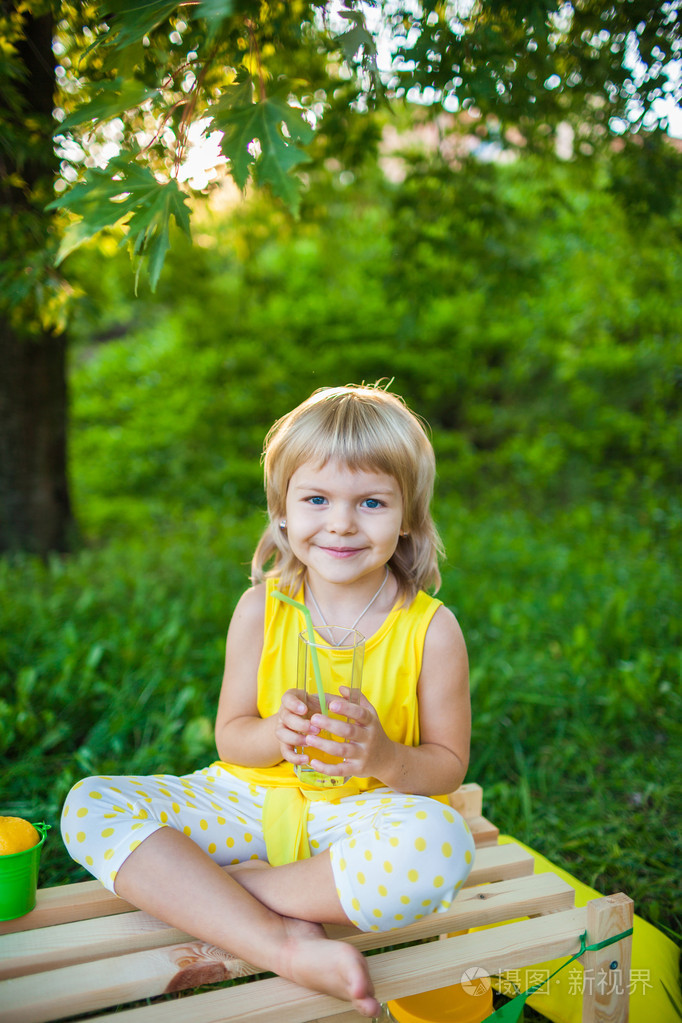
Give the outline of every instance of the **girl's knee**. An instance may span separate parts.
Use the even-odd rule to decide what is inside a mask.
[[[474,843],[469,829],[462,817],[449,807],[435,800],[415,797],[392,809],[383,819],[380,827],[356,833],[332,846],[332,863],[343,907],[352,922],[363,930],[381,930],[404,926],[429,914],[447,909],[466,880],[474,860]]]
[[[61,830],[63,838],[72,855],[75,855],[70,847],[75,843],[82,843],[86,835],[93,832],[96,827],[104,828],[110,821],[128,814],[130,808],[121,803],[122,795],[111,787],[111,783],[116,779],[99,776],[91,776],[77,782],[70,790],[64,803],[61,818]]]
[[[68,819],[80,819],[85,818],[93,805],[92,801],[92,794],[96,792],[101,785],[102,779],[98,777],[88,777],[79,781],[73,785],[67,796],[62,809],[62,827]]]

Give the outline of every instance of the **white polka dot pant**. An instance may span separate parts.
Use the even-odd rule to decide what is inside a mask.
[[[406,795],[382,788],[333,802],[313,801],[308,814],[308,839],[313,856],[328,849],[338,895],[346,916],[362,931],[381,931],[406,925],[430,913],[446,910],[468,876],[473,860],[475,844],[463,818],[446,805],[426,797]],[[267,790],[239,779],[215,764],[182,778],[168,775],[91,777],[77,783],[69,793],[62,815],[62,835],[70,855],[113,892],[117,870],[135,848],[158,829],[167,825],[185,833],[220,865],[267,858],[261,815]]]

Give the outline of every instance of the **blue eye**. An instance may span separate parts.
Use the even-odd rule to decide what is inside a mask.
[[[318,506],[324,504],[326,500],[323,496],[313,496],[308,499],[311,504]]]
[[[376,509],[382,507],[382,502],[377,499],[367,498],[364,503],[368,508],[372,509]]]

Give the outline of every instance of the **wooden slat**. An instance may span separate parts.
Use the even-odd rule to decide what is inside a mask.
[[[0,983],[3,1023],[41,1023],[148,997],[151,976],[155,976],[157,993],[214,983],[255,972],[250,966],[245,969],[242,961],[207,943],[190,942],[182,944],[67,967],[59,970],[7,980]]]
[[[105,917],[42,928],[36,931],[0,936],[0,979],[23,976],[56,969],[62,966],[91,961],[137,951],[195,940],[193,936],[171,927],[146,913],[137,911],[117,916]]]
[[[378,954],[367,960],[378,1000],[384,1001],[460,982],[464,970],[477,966],[492,973],[515,969],[573,953],[577,950],[579,935],[586,927],[586,911],[582,908],[492,929],[488,931]],[[115,1023],[262,1023],[307,1023],[315,1019],[332,1023],[349,1010],[348,1004],[331,997],[310,992],[282,978],[273,978],[177,1000],[120,1012]],[[31,1023],[26,1018],[9,1016],[5,1023]],[[106,1017],[98,1017],[90,1023],[105,1023]]]
[[[499,829],[483,816],[478,816],[467,819],[477,849],[483,847],[497,844],[499,836]]]
[[[0,1003],[24,1007],[24,1023],[50,1018],[42,1015],[44,1005],[54,1013],[52,1018],[100,1009],[109,1004],[122,1004],[133,999],[151,997],[171,989],[178,990],[235,976],[244,976],[255,971],[247,964],[201,942],[189,942],[158,950],[138,953],[62,969],[0,984]],[[465,890],[447,913],[431,915],[408,927],[393,932],[363,934],[355,932],[344,939],[363,951],[396,943],[413,941],[445,932],[492,924],[521,916],[560,912],[573,904],[573,888],[550,873]],[[70,924],[54,930],[72,929],[81,925]]]
[[[19,932],[57,924],[132,911],[135,907],[105,889],[99,881],[88,881],[48,888],[38,889],[36,906],[34,910],[15,920],[0,922],[0,935]]]
[[[482,815],[482,787],[476,783],[466,783],[448,796],[449,801],[453,808],[457,810],[465,819]]]
[[[586,953],[582,958],[584,970],[583,1023],[627,1023],[629,1001],[627,994],[629,989],[632,941],[630,937],[596,951]],[[633,927],[633,901],[621,893],[587,903],[587,943],[591,945],[600,943],[612,935],[623,933]]]
[[[333,1023],[367,1023],[367,1017],[360,1015],[357,1011],[352,1010],[332,1016]],[[318,1018],[314,1020],[309,1021],[309,1023],[325,1023],[325,1020],[329,1020],[331,1018],[327,1016],[324,1020]]]
[[[532,874],[534,869],[534,859],[532,855],[513,843],[503,845],[477,848],[474,863],[471,871],[465,883],[465,887]]]

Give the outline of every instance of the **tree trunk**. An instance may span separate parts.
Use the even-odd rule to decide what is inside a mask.
[[[3,278],[0,299],[0,551],[25,550],[41,554],[68,549],[73,527],[67,476],[67,417],[66,336],[50,328],[46,305],[58,295],[60,285],[45,253],[54,247],[53,216],[44,210],[52,195],[57,165],[52,138],[55,83],[55,63],[52,51],[53,21],[48,4],[35,4],[32,14],[23,10],[23,36],[16,47],[22,74],[12,92],[8,93],[6,112],[0,116],[4,144],[0,148],[0,237]],[[10,4],[16,18],[18,5]]]
[[[56,337],[44,336],[33,339],[18,337],[7,327],[0,329],[0,513],[0,550],[29,550],[43,555],[50,551],[66,551],[69,547],[73,527],[67,481],[66,448],[67,396],[65,365],[66,343],[64,336]]]

